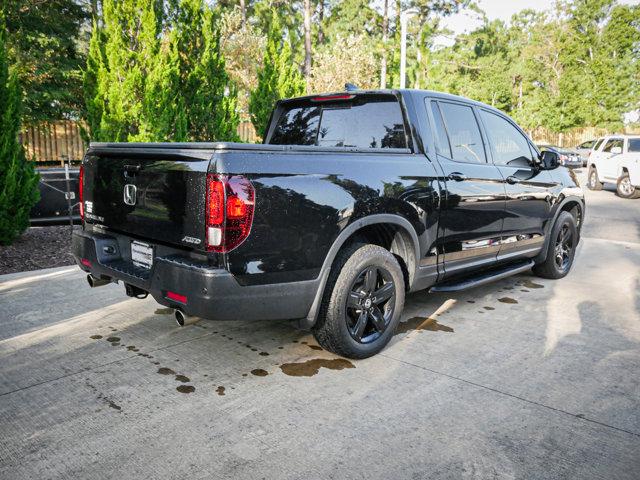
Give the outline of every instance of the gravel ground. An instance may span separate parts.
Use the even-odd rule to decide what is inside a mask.
[[[70,265],[75,263],[70,252],[71,242],[70,226],[59,226],[31,227],[9,247],[0,246],[0,274],[4,274]]]

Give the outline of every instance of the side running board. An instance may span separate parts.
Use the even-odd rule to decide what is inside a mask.
[[[474,276],[457,281],[445,282],[434,286],[429,289],[430,292],[451,292],[460,291],[472,288],[517,274],[524,272],[532,268],[535,265],[532,259],[527,261],[509,265],[488,271],[482,272]]]

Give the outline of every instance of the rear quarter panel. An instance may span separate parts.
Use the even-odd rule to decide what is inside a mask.
[[[380,213],[395,214],[409,220],[418,235],[435,239],[439,193],[436,171],[423,154],[324,152],[282,152],[229,150],[215,153],[210,167],[214,173],[241,174],[250,179],[256,190],[256,206],[251,233],[245,242],[226,256],[227,267],[242,284],[251,285],[317,279],[329,250],[341,231],[357,219]],[[421,254],[428,250],[429,244],[424,244]]]

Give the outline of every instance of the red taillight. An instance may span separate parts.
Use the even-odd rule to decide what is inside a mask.
[[[218,225],[223,223],[224,219],[224,191],[225,189],[223,181],[221,181],[214,175],[209,174],[207,177],[207,225]]]
[[[166,298],[185,304],[187,303],[187,297],[183,295],[171,291],[167,291],[166,296]]]
[[[255,189],[249,180],[241,176],[232,176],[228,177],[223,175],[207,174],[206,234],[207,250],[215,252],[224,253],[232,250],[238,246],[248,237],[252,225],[255,201]]]
[[[85,267],[91,268],[92,266],[91,261],[85,258],[82,258],[81,261],[82,265],[87,266]]]
[[[79,209],[81,220],[84,221],[84,212],[83,189],[84,171],[84,167],[85,166],[81,165],[79,171],[78,183],[79,183],[78,189],[79,191]]]

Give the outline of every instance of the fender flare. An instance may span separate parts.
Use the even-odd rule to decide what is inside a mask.
[[[399,215],[393,214],[374,214],[354,221],[341,231],[333,243],[326,256],[324,261],[318,278],[319,282],[315,296],[307,317],[299,321],[299,327],[303,329],[309,329],[315,324],[322,299],[331,268],[336,257],[339,251],[352,236],[356,232],[364,227],[377,224],[392,224],[398,226],[410,236],[414,249],[416,270],[418,268],[420,257],[420,245],[418,236],[412,224],[405,218]]]
[[[534,259],[535,263],[537,264],[545,261],[547,256],[550,239],[550,233],[565,205],[571,202],[575,202],[580,206],[582,218],[582,223],[584,222],[585,208],[585,204],[584,199],[576,196],[567,196],[556,206],[556,209],[552,219],[548,224],[545,234],[545,239],[541,251]],[[578,230],[578,234],[580,237],[580,230]]]

